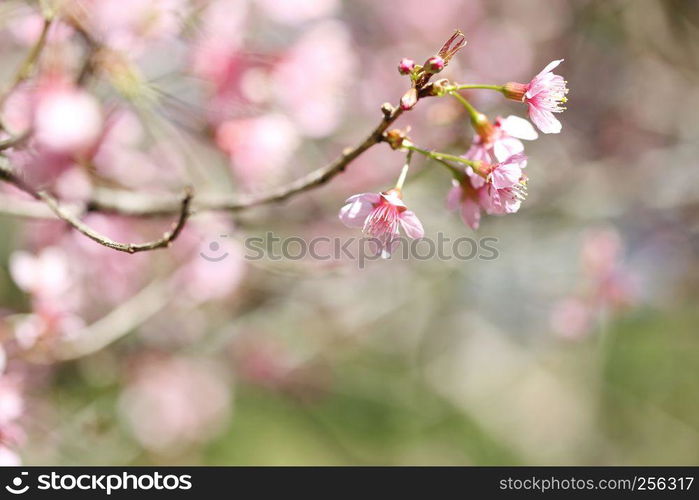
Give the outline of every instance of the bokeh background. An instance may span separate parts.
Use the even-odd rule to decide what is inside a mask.
[[[322,165],[374,128],[382,102],[397,102],[409,83],[395,71],[399,58],[427,59],[457,27],[469,41],[443,74],[461,83],[526,82],[552,59],[566,59],[559,69],[571,88],[562,132],[527,144],[529,196],[518,214],[485,218],[476,234],[444,208],[450,175],[438,165],[416,157],[405,190],[406,203],[421,217],[428,235],[496,237],[498,259],[372,261],[362,270],[352,261],[245,260],[244,239],[271,231],[278,236],[357,236],[338,222],[337,211],[349,194],[390,188],[400,170],[404,156],[379,144],[327,185],[283,203],[234,214],[197,214],[171,249],[131,256],[107,250],[49,219],[13,189],[3,185],[0,214],[0,328],[4,358],[0,389],[0,457],[4,463],[49,464],[697,464],[699,460],[699,239],[699,120],[699,3],[684,1],[523,1],[157,0],[74,0],[39,2],[0,1],[0,89],[9,84],[41,32],[41,7],[61,7],[105,48],[84,65],[90,46],[70,22],[55,22],[33,77],[5,99],[0,118],[19,127],[42,86],[81,77],[63,100],[45,110],[37,134],[25,147],[3,152],[31,180],[78,204],[96,190],[115,189],[163,195],[193,183],[198,193],[254,192],[283,184]],[[466,150],[472,137],[467,115],[456,101],[435,98],[422,101],[398,122],[419,145],[459,154]],[[140,241],[159,236],[170,220],[88,214],[87,221],[118,240]],[[488,116],[526,115],[523,107],[491,91],[464,93]],[[215,251],[226,258],[211,263],[198,255]]]

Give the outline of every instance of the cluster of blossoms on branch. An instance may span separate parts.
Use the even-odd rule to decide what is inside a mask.
[[[528,178],[524,171],[527,161],[522,140],[535,140],[539,136],[530,122],[517,116],[498,117],[491,121],[486,115],[476,109],[459,91],[469,89],[486,89],[498,91],[507,98],[526,104],[530,120],[544,133],[559,133],[562,125],[553,114],[563,112],[568,92],[565,80],[552,72],[563,60],[552,61],[528,83],[509,82],[503,85],[457,84],[445,79],[430,82],[431,77],[444,69],[455,54],[466,44],[465,37],[458,30],[445,44],[437,55],[432,56],[422,65],[416,65],[413,60],[405,58],[398,63],[399,74],[411,76],[412,86],[401,99],[401,110],[410,110],[421,97],[434,96],[440,97],[449,96],[458,100],[467,110],[475,133],[471,146],[464,155],[456,155],[424,149],[414,144],[405,131],[396,129],[386,132],[385,139],[393,149],[408,152],[407,160],[395,187],[383,192],[357,194],[347,199],[339,214],[340,220],[349,227],[361,227],[364,233],[376,241],[383,256],[388,257],[398,240],[401,226],[408,237],[417,238],[424,236],[424,230],[417,216],[407,208],[402,198],[402,190],[413,151],[444,165],[452,173],[453,185],[447,196],[447,205],[450,210],[459,212],[465,224],[475,230],[479,227],[482,212],[491,215],[511,214],[517,212],[526,196]]]

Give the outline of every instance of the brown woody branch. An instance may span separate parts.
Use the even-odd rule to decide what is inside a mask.
[[[188,202],[187,212],[209,211],[240,211],[257,206],[283,201],[303,192],[319,187],[343,171],[354,160],[370,148],[384,140],[384,134],[390,125],[396,121],[403,111],[385,103],[382,107],[383,118],[374,130],[358,145],[345,151],[330,164],[313,171],[290,183],[263,193],[228,197],[205,196],[200,199],[193,199]],[[182,212],[182,200],[169,197],[161,198],[131,193],[116,193],[112,191],[110,195],[97,195],[86,204],[86,211],[138,217],[152,217],[169,216]],[[56,212],[50,203],[29,186],[20,187],[16,181],[24,182],[12,170],[9,166],[0,164],[0,178],[13,184],[29,194],[37,200],[49,205],[51,213],[26,201],[16,202],[8,197],[0,197],[0,212],[15,216],[31,218],[52,218],[56,216],[65,220],[65,214],[70,215],[68,210],[60,207],[54,198],[55,205],[61,208],[62,215]],[[116,249],[126,251],[128,244]],[[74,217],[73,221],[80,221]]]
[[[113,240],[90,227],[68,209],[62,206],[56,198],[46,191],[36,190],[17,174],[13,170],[5,158],[0,157],[0,178],[33,197],[33,198],[46,204],[56,217],[66,222],[75,229],[95,242],[112,249],[128,253],[134,253],[153,250],[167,247],[179,236],[190,214],[190,204],[194,194],[190,188],[185,189],[185,194],[180,203],[179,216],[171,230],[165,233],[159,239],[144,243],[123,243]]]
[[[383,118],[374,130],[357,146],[347,149],[337,158],[328,165],[313,171],[290,183],[260,194],[240,195],[232,198],[212,197],[205,197],[192,203],[193,211],[240,211],[257,206],[284,201],[298,194],[321,186],[337,175],[343,172],[350,163],[370,148],[384,140],[384,133],[392,123],[396,121],[403,111],[385,103],[382,107]],[[178,210],[176,201],[169,199],[152,199],[147,197],[129,196],[130,197],[94,198],[88,203],[87,210],[100,212],[133,216],[156,216],[171,215]]]

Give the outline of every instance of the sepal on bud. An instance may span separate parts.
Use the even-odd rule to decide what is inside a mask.
[[[392,129],[386,132],[384,137],[386,141],[390,146],[393,150],[398,150],[405,146],[412,144],[409,140],[407,135],[410,130],[409,126],[408,128],[402,130],[400,129]]]
[[[527,85],[525,84],[514,82],[507,82],[503,87],[503,93],[506,98],[520,102],[524,100],[525,95],[527,91]]]
[[[449,92],[453,87],[448,79],[441,79],[432,83],[427,86],[425,95],[441,97],[449,93]]]
[[[476,132],[483,140],[488,141],[493,135],[495,131],[495,128],[491,122],[490,122],[485,114],[477,112],[471,116],[471,122],[473,127]]]

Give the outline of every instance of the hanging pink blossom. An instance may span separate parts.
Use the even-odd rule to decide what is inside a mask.
[[[402,227],[407,236],[414,239],[424,237],[424,230],[422,224],[414,213],[407,209],[401,198],[400,190],[393,189],[382,193],[365,193],[355,195],[347,199],[339,214],[340,219],[347,227],[362,227],[364,233],[377,241],[382,257],[386,258],[390,257],[392,247],[399,235],[399,227]]]

